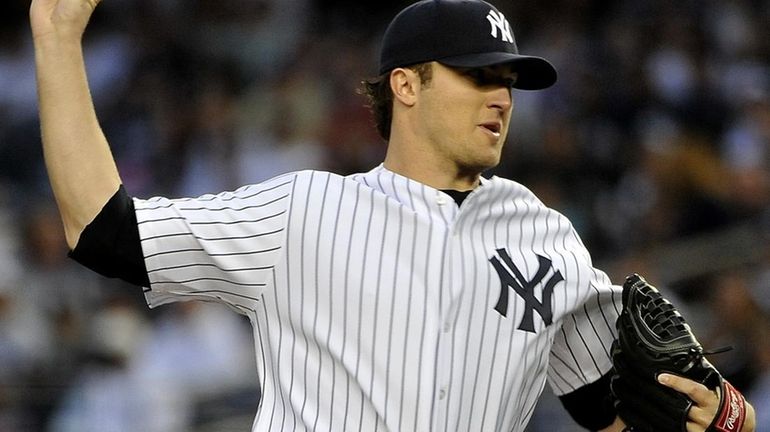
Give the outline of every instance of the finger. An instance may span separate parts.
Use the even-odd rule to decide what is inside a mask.
[[[686,395],[696,404],[703,407],[713,405],[718,405],[719,399],[716,393],[700,383],[686,378],[670,374],[665,373],[658,375],[658,381],[662,384],[667,386]]]
[[[98,4],[99,4],[100,0],[86,0],[93,10],[94,9],[95,9]]]
[[[691,407],[688,413],[689,423],[693,423],[703,428],[709,426],[713,420],[715,416],[715,411],[712,409],[704,409],[699,406],[695,405]]]

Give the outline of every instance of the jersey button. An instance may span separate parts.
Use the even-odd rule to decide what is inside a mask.
[[[449,323],[445,323],[443,327],[443,328],[444,333],[449,333],[451,329],[451,324]]]
[[[439,391],[439,399],[441,400],[445,399],[447,391],[446,392],[446,388],[441,388]]]
[[[447,199],[446,198],[441,192],[437,191],[436,196],[436,203],[440,206],[442,206],[446,204],[447,203]]]

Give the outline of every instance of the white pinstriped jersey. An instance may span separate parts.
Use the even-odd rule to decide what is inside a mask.
[[[253,431],[523,431],[547,379],[557,395],[569,392],[598,379],[612,367],[607,349],[614,337],[613,325],[620,306],[619,287],[612,286],[605,274],[593,268],[590,257],[567,218],[546,207],[522,185],[500,178],[484,179],[459,207],[444,193],[379,167],[367,173],[344,177],[324,172],[297,172],[221,194],[181,200],[164,199],[134,200],[151,288],[145,292],[150,307],[187,298],[222,302],[251,318],[262,394]]]

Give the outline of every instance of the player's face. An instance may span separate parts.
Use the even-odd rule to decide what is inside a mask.
[[[517,75],[507,66],[499,66],[469,69],[451,68],[434,62],[432,79],[428,85],[422,89],[419,106],[421,111],[420,117],[424,124],[425,137],[439,157],[444,159],[444,163],[453,163],[461,171],[478,173],[499,163],[503,145],[506,139],[513,106],[511,91]]]

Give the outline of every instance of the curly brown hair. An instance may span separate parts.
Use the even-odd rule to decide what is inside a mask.
[[[362,89],[359,91],[368,98],[368,106],[374,115],[375,125],[380,136],[385,140],[389,140],[392,119],[393,101],[393,95],[389,81],[390,71],[375,78],[361,81]],[[428,85],[432,77],[432,67],[431,63],[421,63],[407,67],[416,72],[420,78],[422,86]]]

